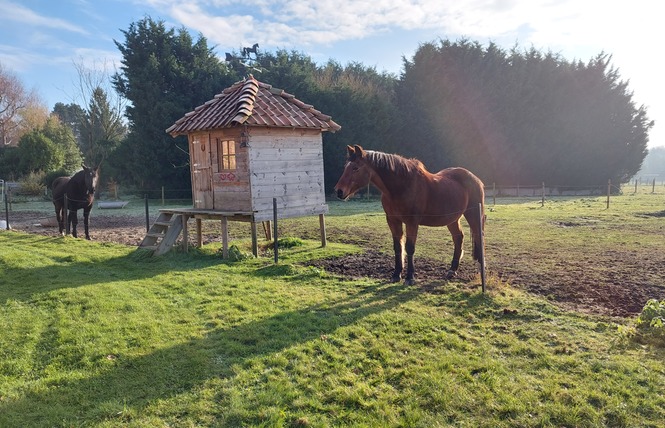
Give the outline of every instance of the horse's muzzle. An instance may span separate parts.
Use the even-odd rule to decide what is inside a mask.
[[[336,194],[338,198],[344,200],[345,198],[344,199],[344,194],[343,190],[339,189],[338,188]]]

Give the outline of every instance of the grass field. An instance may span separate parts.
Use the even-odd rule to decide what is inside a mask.
[[[332,203],[328,223],[330,245],[320,249],[316,218],[282,222],[280,234],[307,238],[303,245],[281,250],[279,265],[267,257],[231,262],[219,259],[218,245],[152,258],[127,246],[13,232],[0,232],[0,427],[110,427],[287,426],[626,427],[661,427],[665,425],[665,353],[661,347],[631,340],[632,318],[620,318],[566,309],[549,296],[531,293],[520,281],[563,283],[581,280],[566,273],[551,280],[561,265],[589,265],[583,281],[607,287],[627,254],[639,261],[663,250],[665,196],[645,194],[617,196],[608,211],[603,198],[547,201],[506,201],[488,208],[489,293],[481,294],[478,280],[428,283],[409,287],[371,278],[349,280],[306,265],[313,260],[349,255],[370,247],[388,251],[392,243],[377,202]],[[429,229],[419,235],[417,257],[449,260],[451,252],[448,231]],[[665,288],[665,274],[649,268],[644,280]],[[234,243],[247,252],[249,243],[241,232]]]

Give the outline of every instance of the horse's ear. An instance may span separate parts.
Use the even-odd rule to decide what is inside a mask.
[[[362,159],[364,156],[364,152],[363,148],[359,145],[356,145],[354,146],[355,150],[355,154],[358,158]]]
[[[356,153],[354,147],[347,145],[347,151],[348,159],[351,161],[355,161],[356,159]]]

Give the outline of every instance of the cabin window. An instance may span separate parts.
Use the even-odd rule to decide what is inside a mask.
[[[235,141],[231,140],[225,140],[217,139],[218,165],[219,171],[226,170],[236,170],[236,158]]]

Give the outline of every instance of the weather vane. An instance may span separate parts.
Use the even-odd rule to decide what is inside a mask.
[[[237,57],[230,53],[226,52],[225,55],[225,61],[232,66],[237,65],[260,72],[263,70],[257,67],[258,52],[259,44],[255,43],[250,47],[242,47],[241,52],[242,56]],[[252,59],[252,53],[254,56]]]

